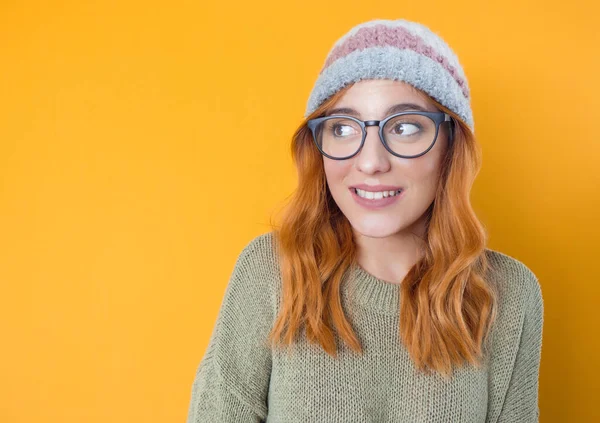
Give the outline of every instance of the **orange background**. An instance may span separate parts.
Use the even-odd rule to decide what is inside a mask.
[[[175,0],[167,2],[131,1],[71,2],[3,2],[0,8],[0,231],[3,240],[0,252],[0,329],[3,340],[0,356],[0,422],[170,422],[185,421],[194,373],[205,350],[235,258],[252,238],[269,230],[269,219],[295,187],[296,175],[289,153],[290,136],[301,121],[310,90],[333,42],[355,24],[373,18],[404,18],[425,23],[449,42],[463,64],[471,87],[476,133],[483,149],[484,165],[471,194],[474,207],[491,234],[491,246],[524,262],[540,277],[546,309],[540,383],[541,422],[600,422],[597,403],[598,369],[599,230],[600,102],[597,11],[591,1],[550,2],[543,0],[398,2],[394,1],[208,2]]]

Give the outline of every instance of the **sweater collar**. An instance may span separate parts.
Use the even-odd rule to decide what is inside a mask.
[[[344,297],[348,300],[363,307],[386,314],[398,315],[399,309],[400,284],[391,283],[378,278],[368,272],[355,262],[350,269],[349,276],[346,287],[343,291]]]

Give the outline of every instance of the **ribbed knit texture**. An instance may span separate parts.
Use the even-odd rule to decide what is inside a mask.
[[[474,131],[473,113],[470,104],[470,91],[465,73],[455,53],[445,40],[423,24],[402,19],[374,19],[355,26],[335,42],[328,54],[309,96],[305,112],[305,118],[309,116],[325,101],[335,93],[347,85],[365,79],[387,79],[403,81],[423,91],[454,112]]]
[[[451,380],[446,381],[437,373],[427,376],[417,371],[398,334],[400,286],[378,279],[359,266],[351,269],[342,286],[342,305],[364,349],[364,355],[356,354],[338,338],[339,355],[335,359],[302,337],[289,357],[285,351],[268,347],[267,337],[281,304],[281,277],[274,247],[274,235],[270,232],[258,236],[249,242],[240,253],[225,292],[208,347],[199,365],[193,382],[187,423],[225,422],[318,423],[404,422],[409,423],[462,422],[539,422],[538,382],[542,340],[543,304],[541,289],[534,273],[518,260],[497,251],[486,249],[490,262],[498,271],[490,273],[500,295],[498,318],[493,327],[489,351],[481,370],[469,365],[456,370]]]

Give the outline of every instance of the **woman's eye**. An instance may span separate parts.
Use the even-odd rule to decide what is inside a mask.
[[[395,135],[411,135],[419,131],[420,129],[421,128],[417,125],[408,123],[400,123],[396,125],[395,125],[392,131]]]
[[[334,134],[337,136],[347,136],[352,134],[354,129],[350,126],[346,125],[336,125],[334,128]]]

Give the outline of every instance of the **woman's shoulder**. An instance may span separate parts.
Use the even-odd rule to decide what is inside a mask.
[[[247,241],[238,255],[233,272],[232,282],[241,290],[244,290],[249,297],[254,293],[260,295],[268,293],[271,298],[272,306],[276,307],[277,290],[280,286],[280,271],[278,258],[275,250],[276,246],[273,232],[271,231],[266,233],[260,234]]]
[[[270,231],[265,233],[260,234],[252,238],[246,243],[242,249],[242,253],[254,253],[258,251],[263,253],[272,250],[275,244],[275,238],[274,231]]]
[[[279,262],[277,256],[275,248],[276,248],[275,237],[273,231],[271,231],[266,233],[260,234],[254,237],[244,245],[237,259],[238,264],[241,263],[255,271],[270,271],[277,270],[279,266]]]
[[[541,286],[538,278],[531,268],[518,259],[505,253],[486,247],[485,252],[489,265],[488,274],[488,281],[494,285],[497,289],[501,305],[512,305],[520,309],[525,308],[528,301],[541,302]]]

